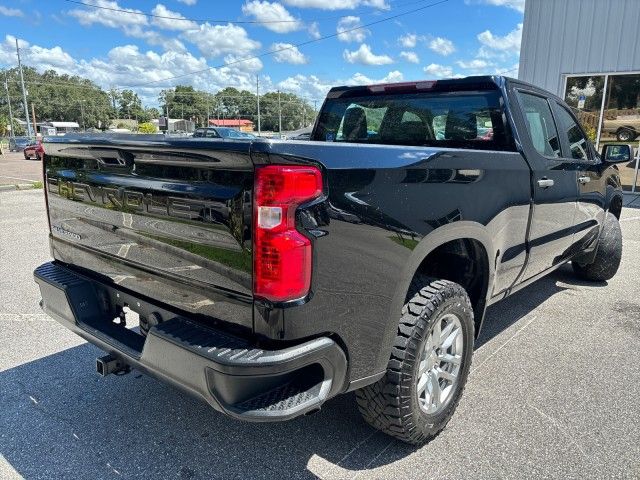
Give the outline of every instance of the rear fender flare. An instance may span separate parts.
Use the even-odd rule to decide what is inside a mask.
[[[401,274],[401,279],[395,292],[387,315],[388,321],[382,339],[382,344],[376,364],[380,371],[385,370],[397,331],[399,318],[411,281],[419,267],[425,258],[438,247],[450,241],[462,239],[472,239],[478,241],[485,248],[488,257],[489,275],[486,301],[491,293],[495,275],[495,267],[494,263],[495,253],[492,240],[485,226],[479,223],[470,221],[460,221],[439,227],[424,237],[414,249]]]

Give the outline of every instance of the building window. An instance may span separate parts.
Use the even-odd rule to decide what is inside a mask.
[[[587,135],[592,142],[596,142],[597,132],[601,109],[604,90],[605,76],[601,75],[599,76],[591,76],[571,77],[567,78],[565,97],[565,101],[570,107],[582,125]]]
[[[565,100],[579,120],[590,139],[600,148],[607,143],[632,143],[636,149],[640,148],[640,74],[606,74],[608,75],[575,76],[567,77],[566,81]],[[624,190],[631,190],[640,191],[640,176],[636,175],[635,160],[627,165],[618,165]]]

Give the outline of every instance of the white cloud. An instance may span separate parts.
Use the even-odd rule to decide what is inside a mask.
[[[380,79],[372,79],[360,73],[354,74],[350,79],[345,82],[348,85],[365,85],[370,84],[391,83],[395,83],[400,82],[404,80],[404,75],[399,71],[395,70],[390,72],[384,77]]]
[[[522,35],[522,30],[523,24],[519,23],[516,28],[504,36],[494,35],[490,30],[486,30],[477,35],[477,37],[481,44],[489,49],[502,52],[515,53],[519,53]]]
[[[137,32],[143,27],[148,26],[147,17],[143,15],[141,10],[126,8],[119,5],[117,1],[103,0],[96,0],[92,3],[100,8],[75,9],[68,12],[72,17],[76,17],[80,24],[86,26],[90,26],[94,24],[100,24],[112,28],[120,28],[128,34],[129,30]]]
[[[454,52],[456,49],[452,41],[448,39],[440,37],[436,37],[429,42],[429,48],[436,53],[441,54],[439,55],[447,56]]]
[[[244,55],[260,47],[260,43],[251,39],[244,28],[232,24],[222,25],[213,25],[206,23],[200,25],[197,29],[189,30],[182,33],[181,37],[196,45],[202,54],[209,58],[214,58],[223,54],[233,54]]]
[[[11,17],[23,17],[24,14],[21,9],[11,8],[0,5],[0,15]]]
[[[386,0],[282,0],[288,5],[300,8],[313,8],[327,10],[353,9],[362,6],[367,6],[383,10],[387,10],[390,8]]]
[[[178,39],[165,37],[151,27],[155,27],[166,30],[180,31],[178,37],[193,44],[208,58],[212,58],[227,54],[244,55],[260,47],[260,43],[250,38],[244,28],[231,24],[223,25],[199,24],[193,21],[185,19],[181,14],[170,10],[160,3],[153,10],[154,15],[173,17],[178,19],[153,18],[150,23],[145,15],[137,15],[142,11],[121,7],[116,1],[108,0],[94,0],[95,5],[125,11],[117,11],[98,9],[77,9],[69,11],[69,15],[77,19],[80,24],[87,26],[97,24],[116,29],[122,30],[127,36],[143,39],[151,45],[162,45],[167,52],[176,49],[184,51],[185,47]]]
[[[277,85],[281,90],[294,93],[301,96],[319,101],[322,101],[331,87],[332,87],[336,84],[332,82],[325,82],[315,75],[306,76],[301,74],[297,74],[280,81]]]
[[[179,0],[177,1],[186,5],[191,6],[195,5],[197,2],[197,0]]]
[[[307,76],[300,74],[287,78],[278,83],[277,87],[284,91],[295,93],[305,98],[321,102],[332,87],[338,85],[368,85],[372,84],[402,82],[404,78],[400,71],[395,70],[388,73],[385,77],[377,79],[373,79],[358,72],[348,79],[339,79],[331,81],[325,81],[314,75]]]
[[[101,25],[107,27],[121,30],[128,36],[145,40],[151,45],[162,45],[165,49],[169,50],[175,46],[175,41],[164,37],[156,31],[152,30],[146,16],[140,15],[141,11],[139,10],[121,7],[117,1],[103,0],[94,0],[93,5],[107,8],[107,10],[90,8],[84,9],[75,9],[68,12],[70,16],[76,18],[81,25],[86,26]],[[165,9],[162,5],[158,5],[167,12],[178,15]],[[123,11],[108,10],[110,9],[117,9]],[[183,22],[177,21],[179,24]]]
[[[315,39],[320,39],[321,35],[318,22],[312,22],[308,27],[308,31],[310,36]]]
[[[418,56],[415,52],[411,51],[402,51],[401,53],[400,51],[400,56],[408,62],[418,64],[420,61]]]
[[[280,3],[256,0],[253,0],[242,6],[242,10],[244,14],[254,17],[258,22],[279,22],[277,23],[263,23],[262,26],[277,33],[287,33],[301,29],[303,25],[301,21],[293,17]]]
[[[133,88],[142,98],[145,103],[155,105],[160,89],[175,86],[176,80],[165,79],[191,72],[201,72],[180,78],[179,83],[193,86],[198,89],[209,91],[216,91],[228,86],[250,90],[255,89],[255,73],[262,68],[262,63],[256,59],[220,68],[209,68],[205,57],[196,57],[185,51],[169,51],[158,53],[151,50],[143,51],[134,45],[122,45],[111,49],[105,57],[85,60],[74,58],[58,46],[48,48],[20,41],[21,52],[24,64],[35,67],[40,73],[51,68],[62,74],[77,75],[90,79],[105,89],[114,85],[124,88]],[[15,62],[15,38],[8,34],[0,44],[0,64],[7,64]],[[270,89],[272,85],[269,77],[261,76],[261,88]],[[232,54],[225,57],[226,62],[237,60]],[[151,82],[157,82],[150,85],[142,86]]]
[[[473,2],[469,0],[466,0],[466,3],[480,3],[489,5],[506,7],[511,8],[521,13],[524,13],[525,5],[525,0],[477,0]]]
[[[274,43],[271,47],[271,51],[278,51],[273,54],[273,58],[276,62],[281,63],[295,64],[298,65],[308,63],[308,58],[304,54],[300,52],[296,46],[288,43]]]
[[[456,64],[462,68],[467,69],[478,70],[482,70],[488,67],[493,66],[493,64],[485,60],[481,59],[475,59],[467,62],[463,61],[457,61]]]
[[[407,34],[398,38],[398,43],[399,41],[400,45],[406,48],[415,48],[415,47],[417,43],[418,37],[416,34]]]
[[[504,75],[510,77],[516,78],[518,77],[519,69],[519,63],[517,63],[510,66],[505,66],[498,68],[496,68],[494,73],[497,75]]]
[[[424,68],[425,73],[436,76],[441,78],[448,77],[453,77],[453,71],[450,66],[445,66],[438,64],[433,63]]]
[[[337,25],[336,31],[338,32],[338,40],[345,42],[363,42],[370,33],[367,29],[359,28],[361,25],[360,18],[356,16],[347,16],[340,19]]]
[[[177,12],[172,11],[168,9],[162,4],[158,4],[151,10],[151,14],[163,17],[174,17],[172,18],[160,18],[156,17],[152,18],[151,23],[159,28],[167,30],[176,30],[180,31],[199,28],[196,22],[188,20],[176,20],[176,18],[183,19],[186,17]]]
[[[383,65],[393,63],[392,58],[387,55],[377,55],[372,52],[370,47],[366,44],[361,44],[358,50],[352,51],[344,50],[343,57],[348,63],[357,63],[365,65]]]
[[[224,57],[224,61],[226,65],[230,68],[234,68],[241,72],[246,72],[254,74],[260,71],[263,67],[263,63],[259,58],[249,57],[243,57],[231,54],[229,54]]]

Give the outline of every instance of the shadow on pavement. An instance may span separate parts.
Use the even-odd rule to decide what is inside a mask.
[[[0,454],[24,478],[133,478],[312,478],[317,475],[337,477],[401,460],[415,451],[414,447],[397,445],[383,456],[379,454],[390,444],[389,438],[369,428],[359,416],[353,394],[344,395],[328,402],[319,413],[284,423],[250,424],[229,419],[183,393],[134,371],[127,376],[100,378],[94,372],[95,357],[101,352],[91,345],[85,344],[5,371],[0,374]],[[477,348],[481,348],[495,336],[527,315],[538,305],[557,293],[578,284],[568,268],[564,268],[490,309]]]
[[[498,334],[516,323],[549,298],[565,290],[581,286],[598,287],[606,287],[608,282],[591,282],[578,279],[574,274],[570,265],[566,264],[556,271],[521,290],[504,300],[493,305],[488,308],[480,335],[475,344],[475,350],[479,349]]]

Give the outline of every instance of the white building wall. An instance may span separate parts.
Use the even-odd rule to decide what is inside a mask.
[[[526,0],[519,69],[519,78],[548,90],[563,97],[564,75],[590,73],[640,72],[640,0]]]

